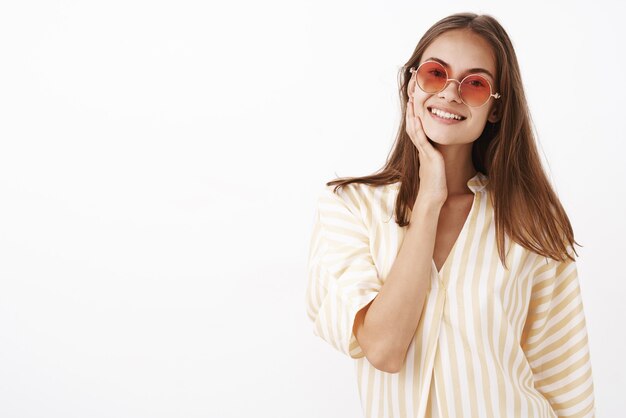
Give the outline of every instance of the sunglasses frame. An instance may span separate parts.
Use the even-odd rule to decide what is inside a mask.
[[[454,81],[458,83],[458,94],[461,99],[463,103],[470,107],[475,108],[479,108],[485,105],[493,96],[496,100],[502,96],[498,93],[493,93],[493,89],[490,81],[483,76],[477,73],[468,75],[459,82],[457,79],[449,78],[447,71],[443,65],[436,61],[430,60],[424,62],[417,67],[417,70],[413,67],[409,67],[409,72],[417,74],[417,73],[422,66],[427,63],[434,63],[441,67],[447,79],[441,90],[434,92],[428,92],[424,90],[416,80],[417,86],[423,91],[428,94],[435,94],[440,92],[444,90],[447,86],[450,81]],[[478,106],[472,106],[467,103],[463,99],[460,88],[462,84],[467,78],[472,76],[476,76],[480,77],[486,81],[489,86],[490,92],[489,96],[484,103]]]

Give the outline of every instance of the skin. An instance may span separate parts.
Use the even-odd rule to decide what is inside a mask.
[[[477,108],[469,107],[462,102],[458,93],[458,83],[450,81],[441,92],[433,94],[423,92],[416,84],[416,76],[414,72],[408,86],[409,104],[406,117],[407,131],[418,150],[420,165],[419,171],[420,185],[419,194],[432,201],[444,204],[449,196],[466,195],[472,191],[467,188],[467,181],[476,174],[471,158],[472,143],[481,135],[487,121],[498,122],[497,104],[493,96],[484,106]],[[485,68],[493,74],[497,72],[490,44],[478,35],[466,30],[452,30],[441,35],[428,46],[422,56],[422,60],[432,57],[440,58],[449,64],[448,77],[461,81],[467,69],[476,67]],[[433,119],[426,107],[441,104],[468,119],[453,125],[445,125]],[[495,80],[485,74],[483,74],[495,87]]]

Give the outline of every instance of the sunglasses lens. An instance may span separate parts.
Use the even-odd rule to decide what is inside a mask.
[[[491,93],[489,83],[484,77],[477,75],[473,75],[466,78],[461,85],[461,95],[464,102],[471,106],[475,107],[483,105],[489,98]]]
[[[417,83],[422,90],[427,93],[436,93],[440,91],[445,87],[447,80],[447,75],[444,67],[440,64],[436,62],[426,62],[420,66],[417,72]],[[491,93],[489,83],[484,77],[477,75],[471,75],[464,80],[461,86],[461,97],[466,104],[473,107],[482,106],[489,98]]]
[[[447,76],[444,67],[440,64],[436,62],[426,62],[420,66],[417,72],[417,83],[422,90],[427,93],[435,93],[441,91],[445,85],[447,80]]]

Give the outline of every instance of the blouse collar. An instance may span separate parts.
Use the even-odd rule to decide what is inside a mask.
[[[488,176],[479,171],[472,177],[472,178],[468,180],[467,185],[471,191],[475,193],[484,189],[489,181]]]

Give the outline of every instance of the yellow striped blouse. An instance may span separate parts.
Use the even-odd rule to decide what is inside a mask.
[[[472,417],[593,417],[595,412],[592,373],[585,320],[576,263],[570,260],[559,262],[539,255],[513,243],[506,257],[509,269],[505,270],[498,257],[493,208],[488,198],[487,176],[479,172],[466,183],[474,194],[472,207],[459,235],[440,272],[432,262],[430,287],[419,323],[402,368],[398,373],[387,373],[374,368],[364,355],[352,331],[356,313],[375,298],[391,268],[403,240],[406,227],[400,228],[394,220],[394,207],[400,183],[377,187],[355,183],[333,192],[334,186],[324,186],[318,198],[307,266],[306,308],[315,334],[353,360],[364,417]],[[505,233],[506,250],[512,243]]]

